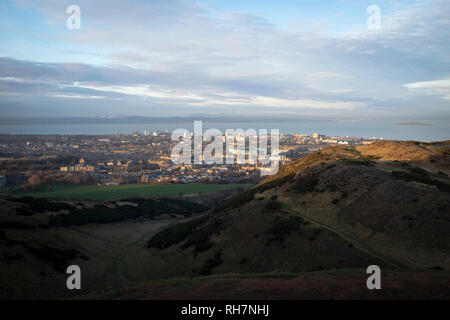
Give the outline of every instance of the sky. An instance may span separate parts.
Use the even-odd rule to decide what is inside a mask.
[[[185,116],[198,114],[246,116],[262,115],[275,116],[280,115],[311,116],[325,118],[409,119],[414,120],[450,119],[450,0],[397,1],[383,0],[287,1],[243,0],[1,0],[0,5],[0,117],[82,117],[135,115],[148,116]],[[71,4],[80,7],[80,29],[69,29],[66,22],[72,16],[66,10]],[[380,9],[379,29],[367,24],[374,11],[367,10],[371,5]]]

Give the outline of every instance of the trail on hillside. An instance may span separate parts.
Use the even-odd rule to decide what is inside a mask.
[[[351,243],[354,247],[363,252],[371,256],[387,263],[399,269],[411,269],[410,267],[406,266],[403,262],[389,258],[382,254],[373,250],[366,245],[355,237],[350,229],[343,224],[342,223],[341,227],[345,228],[345,232],[334,227],[326,224],[316,219],[310,217],[303,214],[298,210],[289,205],[288,204],[287,210],[291,212],[292,214],[300,216],[304,219],[309,222],[317,225],[332,232],[338,236]]]

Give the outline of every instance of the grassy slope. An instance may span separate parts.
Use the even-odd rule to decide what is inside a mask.
[[[91,223],[61,227],[49,225],[49,220],[58,217],[69,217],[77,212],[69,213],[67,209],[61,209],[63,204],[73,207],[84,207],[89,216],[95,217],[94,206],[106,206],[103,202],[84,200],[57,202],[40,199],[34,200],[19,198],[0,197],[0,275],[0,299],[48,299],[69,298],[77,293],[67,290],[65,283],[66,279],[65,268],[71,264],[79,265],[82,270],[83,284],[81,294],[103,290],[110,286],[120,286],[126,284],[128,280],[135,281],[148,280],[147,273],[152,270],[143,261],[147,253],[146,243],[156,233],[170,225],[191,219],[191,217],[176,217],[156,216],[151,219],[123,219],[108,223]],[[115,208],[127,206],[129,211],[134,209],[133,203],[140,203],[135,212],[149,215],[153,209],[142,205],[143,199],[135,199],[125,202],[107,203],[111,216],[116,216]],[[177,199],[160,199],[177,208],[190,209],[189,203],[182,207]],[[34,214],[26,216],[16,214],[15,209],[26,206]],[[66,254],[74,250],[78,250],[74,256]],[[147,199],[146,202],[157,200]],[[49,203],[56,204],[51,207]]]
[[[448,173],[448,156],[438,154],[433,144],[417,145],[415,143],[388,141],[362,147],[331,147],[301,159],[286,167],[278,174],[278,179],[290,173],[297,173],[301,175],[291,181],[301,181],[312,175],[318,175],[318,185],[315,192],[297,193],[289,191],[291,183],[282,184],[279,189],[271,188],[265,193],[276,194],[283,203],[285,210],[331,231],[337,235],[349,241],[357,248],[403,269],[423,269],[438,266],[448,269],[448,246],[444,246],[445,229],[448,224],[448,216],[443,211],[445,204],[449,202],[449,194],[433,185],[401,180],[393,178],[391,172],[398,170],[409,173],[418,167],[425,168],[431,172],[424,175],[432,180],[448,184],[448,176],[435,174],[440,170]],[[274,183],[273,176],[265,181]],[[329,169],[320,163],[329,163]],[[370,159],[379,160],[372,163]]]
[[[298,272],[302,270],[319,270],[321,265],[326,269],[367,267],[369,262],[380,265],[384,271],[406,274],[398,288],[398,296],[408,297],[408,286],[423,276],[441,272],[442,284],[435,290],[440,295],[450,279],[448,272],[440,269],[449,270],[448,225],[448,192],[434,185],[399,179],[392,175],[392,171],[416,172],[443,183],[448,183],[448,156],[435,152],[434,145],[423,146],[410,143],[384,142],[370,148],[334,147],[325,149],[320,153],[313,154],[281,169],[279,174],[266,180],[269,184],[259,186],[228,201],[229,205],[224,205],[202,226],[187,234],[184,240],[160,251],[151,249],[153,259],[159,256],[160,263],[172,259],[170,264],[178,266],[159,276],[170,278],[170,274],[188,275],[190,267],[194,276],[220,251],[220,263],[209,263],[213,276],[222,277],[229,273],[241,274],[276,270],[280,272]],[[279,237],[275,236],[269,227],[293,217],[300,217],[311,224],[292,229],[282,228]],[[271,213],[267,204],[275,195],[282,206],[280,212],[277,208]],[[194,247],[186,246],[195,239],[199,248],[208,248],[197,254]],[[410,297],[425,297],[417,287]],[[317,177],[312,185],[301,183],[309,177]],[[220,226],[211,233],[207,232],[208,226],[214,226],[218,221]],[[230,297],[243,296],[231,287]],[[204,292],[212,295],[216,293],[213,286]],[[420,168],[425,168],[430,171],[421,173]],[[295,176],[282,179],[291,174]],[[177,258],[182,255],[183,262]],[[336,255],[338,260],[331,260]],[[421,284],[426,288],[426,281]]]
[[[64,198],[79,199],[102,200],[115,200],[132,197],[159,196],[183,194],[196,194],[200,192],[210,192],[230,189],[243,188],[252,186],[248,184],[179,184],[157,185],[135,184],[129,184],[131,185],[109,186],[85,185],[56,185],[52,186],[53,191],[49,191],[44,187],[34,191],[21,193],[20,195],[29,196],[40,198]],[[9,191],[6,188],[5,192]]]
[[[292,273],[230,274],[191,278],[176,278],[146,282],[120,289],[105,290],[96,294],[85,296],[77,296],[78,299],[196,299],[204,300],[219,299],[263,299],[293,299],[297,300],[308,299],[450,299],[450,290],[438,290],[435,288],[450,286],[448,271],[445,278],[442,272],[398,271],[383,271],[382,277],[382,290],[367,290],[366,285],[367,274],[365,269],[341,269],[314,272]]]

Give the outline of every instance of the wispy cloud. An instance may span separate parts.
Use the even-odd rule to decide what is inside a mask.
[[[426,81],[410,83],[405,84],[404,86],[413,92],[422,93],[441,96],[445,99],[450,100],[450,79],[444,79],[442,80]]]

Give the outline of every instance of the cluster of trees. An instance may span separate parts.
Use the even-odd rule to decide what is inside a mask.
[[[16,159],[0,160],[0,175],[7,175],[8,185],[21,185],[21,190],[26,191],[35,189],[42,185],[55,184],[53,183],[89,184],[96,183],[96,180],[92,177],[77,176],[72,174],[63,175],[52,173],[58,170],[60,166],[69,164],[74,165],[80,161],[78,157],[67,155],[58,157],[45,159]]]
[[[82,176],[74,174],[50,174],[43,172],[34,173],[29,176],[25,183],[22,184],[20,188],[23,191],[27,191],[34,190],[43,185],[60,184],[93,184],[97,183],[97,179],[92,176]]]
[[[207,209],[203,205],[184,200],[165,198],[159,199],[125,199],[125,201],[137,204],[137,207],[133,205],[125,205],[117,206],[114,201],[108,203],[116,206],[111,207],[103,204],[96,205],[92,208],[86,208],[71,210],[71,214],[63,214],[50,217],[49,222],[51,226],[61,226],[82,225],[90,223],[105,223],[122,221],[127,219],[148,218],[152,218],[164,214],[191,216],[192,214],[201,212]]]

